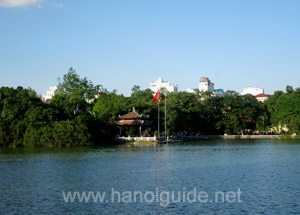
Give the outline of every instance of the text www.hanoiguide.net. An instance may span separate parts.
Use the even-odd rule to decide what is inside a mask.
[[[197,191],[197,188],[190,190],[183,189],[179,191],[172,191],[160,190],[157,188],[153,191],[119,191],[112,188],[110,192],[92,191],[62,191],[63,200],[67,203],[72,203],[76,202],[83,203],[90,203],[88,202],[100,203],[157,203],[163,206],[167,206],[171,203],[236,203],[242,203],[241,196],[242,193],[240,188],[237,189],[237,191],[231,191],[225,192],[221,191],[217,191],[210,195],[204,191]]]

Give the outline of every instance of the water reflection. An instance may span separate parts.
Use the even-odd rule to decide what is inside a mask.
[[[89,214],[123,214],[144,213],[155,214],[159,213],[176,214],[253,214],[264,213],[268,214],[279,213],[285,214],[300,211],[300,189],[299,185],[300,169],[300,145],[298,140],[205,140],[203,141],[164,145],[149,144],[145,146],[141,144],[131,144],[115,146],[63,148],[37,149],[33,148],[13,149],[0,149],[0,208],[3,214]],[[165,190],[189,190],[195,188],[211,193],[218,191],[228,191],[240,188],[243,192],[243,204],[211,203],[203,204],[197,203],[191,204],[183,203],[171,204],[167,207],[162,207],[158,204],[134,203],[130,204],[114,203],[64,203],[61,193],[63,191],[93,191],[110,192],[112,188],[121,191],[132,191],[136,190],[145,191],[158,189]]]

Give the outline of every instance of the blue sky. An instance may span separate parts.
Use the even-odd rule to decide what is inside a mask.
[[[119,93],[129,95],[134,84],[139,85],[143,89],[148,88],[150,82],[162,77],[178,85],[180,91],[190,87],[197,88],[200,77],[209,77],[217,88],[234,90],[239,92],[250,85],[264,88],[266,93],[271,93],[275,90],[284,90],[287,84],[300,88],[300,1],[296,0],[134,0],[88,0],[0,0],[0,86],[17,86],[32,87],[40,94],[44,94],[50,85],[58,84],[56,79],[66,73],[70,67],[74,68],[81,77],[87,77],[96,84],[101,84],[109,90],[117,89]]]

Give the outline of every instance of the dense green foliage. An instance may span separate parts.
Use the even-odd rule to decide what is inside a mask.
[[[270,123],[279,131],[283,130],[282,129],[282,128],[287,130],[290,134],[294,133],[298,133],[300,129],[300,90],[298,87],[295,91],[291,86],[287,86],[286,90],[286,94],[281,91],[276,91],[273,96],[269,98],[266,102],[266,104],[268,107],[268,111],[270,114]]]
[[[63,81],[60,85],[65,93],[61,93],[54,96],[50,104],[43,103],[33,90],[20,87],[15,89],[4,87],[0,88],[0,146],[7,146],[11,147],[20,146],[67,146],[84,145],[99,144],[103,142],[111,141],[118,130],[114,125],[97,120],[91,111],[93,107],[93,102],[89,99],[94,98],[95,93],[102,92],[100,85],[95,86],[85,78],[81,79],[71,67],[68,74],[64,76]]]
[[[149,120],[153,122],[151,126],[143,128],[143,134],[150,135],[157,134],[158,126],[158,104],[151,102],[154,93],[149,89],[141,90],[139,86],[133,85],[131,97],[120,96],[115,91],[109,92],[100,85],[95,85],[86,78],[81,79],[72,67],[60,83],[62,92],[54,96],[49,104],[43,103],[33,90],[20,87],[15,89],[6,87],[0,88],[0,146],[4,147],[27,146],[58,146],[95,145],[112,141],[119,132],[119,128],[114,123],[118,116],[130,112],[134,106],[138,112],[151,116]],[[239,134],[245,131],[253,131],[261,133],[281,133],[286,132],[291,134],[300,132],[300,88],[294,90],[291,86],[287,86],[286,92],[277,91],[263,103],[258,101],[251,95],[240,96],[232,91],[227,91],[224,97],[216,97],[210,92],[198,92],[194,94],[185,92],[171,93],[167,94],[167,134],[185,135],[206,134]],[[165,117],[164,100],[160,105],[160,127],[163,132]],[[132,131],[125,130],[123,135],[131,134]]]

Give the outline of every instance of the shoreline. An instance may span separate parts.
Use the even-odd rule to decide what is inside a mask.
[[[285,136],[279,135],[202,135],[198,136],[186,136],[182,137],[182,140],[194,140],[211,139],[276,139],[285,138]],[[286,137],[289,138],[295,138],[297,137],[291,136]]]
[[[159,143],[163,144],[168,143],[175,143],[185,141],[204,140],[223,139],[244,139],[242,140],[251,139],[296,139],[300,138],[300,137],[296,136],[288,135],[290,136],[280,135],[200,135],[198,136],[185,136],[172,140],[168,142],[164,141],[154,140],[151,138],[147,140],[146,138],[142,138],[142,141],[139,136],[134,138],[133,136],[131,140],[122,140],[126,143],[137,143],[141,144],[146,143],[144,144],[151,143]]]

